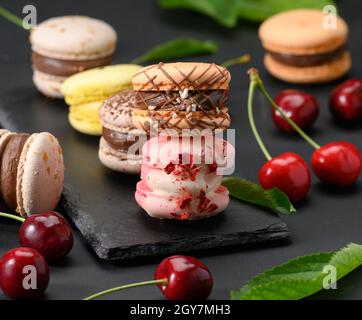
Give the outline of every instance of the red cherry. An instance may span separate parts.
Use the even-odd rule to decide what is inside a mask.
[[[49,278],[49,271],[48,264],[40,253],[34,249],[21,247],[10,250],[4,254],[0,261],[0,270],[1,288],[5,295],[13,299],[36,298],[42,295],[48,286]]]
[[[273,158],[263,165],[258,174],[260,184],[265,189],[272,189],[273,187],[277,187],[287,195],[291,201],[295,202],[304,198],[310,189],[311,183],[311,178],[309,169],[307,164],[302,157],[292,152],[288,152]]]
[[[297,125],[303,129],[309,128],[315,121],[319,114],[319,105],[315,97],[307,93],[296,90],[290,89],[281,92],[275,99],[275,101],[286,114],[289,118],[293,120]],[[283,118],[279,111],[273,108],[272,109],[272,114],[273,120],[276,126],[282,131],[290,133],[295,131]]]
[[[51,211],[43,213],[31,215],[24,221],[19,230],[19,239],[21,246],[34,248],[40,252],[47,261],[52,261],[57,260],[67,255],[73,247],[73,234],[70,226],[64,217],[57,213]]]
[[[346,121],[350,122],[362,118],[362,80],[356,79],[351,79],[344,82],[338,86],[332,91],[329,102],[330,109],[333,115],[337,118]]]
[[[207,298],[210,294],[212,290],[213,284],[212,276],[207,266],[197,259],[189,256],[176,255],[167,258],[162,261],[157,268],[155,274],[155,280],[167,279],[167,284],[158,285],[162,293],[170,300],[202,300]]]
[[[353,184],[358,178],[361,172],[362,164],[362,160],[361,155],[357,147],[351,143],[342,141],[343,142],[333,142],[323,146],[316,150],[314,152],[312,156],[312,168],[317,177],[323,182],[334,185],[341,186],[348,186]]]

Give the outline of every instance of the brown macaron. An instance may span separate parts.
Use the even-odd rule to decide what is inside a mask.
[[[116,46],[117,36],[115,31],[110,25],[103,21],[85,16],[64,16],[47,19],[32,29],[30,36],[30,41],[32,49],[33,79],[35,85],[44,95],[55,98],[59,98],[63,97],[61,90],[61,83],[68,77],[76,73],[86,70],[111,64]]]
[[[134,128],[132,121],[132,114],[134,110],[135,90],[126,89],[104,101],[99,112],[100,119],[102,126],[102,136],[100,140],[99,153],[99,160],[107,167],[116,171],[134,174],[139,174],[142,163],[142,157],[141,152],[143,144],[147,139],[147,133],[140,129]]]
[[[348,36],[348,27],[345,21],[341,17],[324,14],[321,10],[307,9],[297,9],[280,13],[273,16],[262,23],[259,29],[259,36],[266,53],[264,59],[264,63],[267,70],[278,79],[293,83],[318,83],[332,81],[342,76],[347,73],[351,66],[351,61],[347,46]]]
[[[135,127],[148,131],[156,124],[159,130],[166,129],[174,129],[178,132],[184,129],[211,129],[211,130],[228,128],[230,124],[230,118],[227,107],[230,76],[229,70],[215,64],[205,63],[183,62],[165,64],[161,63],[143,68],[133,76],[132,80],[134,89],[136,90],[135,103],[135,108],[132,114],[132,122]]]

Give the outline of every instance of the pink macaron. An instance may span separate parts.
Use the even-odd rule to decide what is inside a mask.
[[[229,194],[227,189],[221,185],[224,169],[229,166],[233,166],[234,158],[234,148],[224,140],[210,136],[209,139],[205,137],[200,137],[200,141],[197,137],[174,137],[170,138],[158,137],[153,138],[146,142],[143,148],[143,163],[141,171],[141,180],[137,185],[135,196],[137,203],[152,217],[163,219],[194,220],[210,217],[223,211],[229,203]]]

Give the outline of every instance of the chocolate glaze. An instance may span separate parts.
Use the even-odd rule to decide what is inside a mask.
[[[204,110],[205,111],[214,110],[217,108],[225,107],[228,101],[228,90],[217,90],[197,91],[196,90],[187,92],[186,97],[182,97],[182,93],[175,91],[136,91],[135,98],[135,106],[140,109],[159,110],[172,110],[179,111],[186,110],[190,107],[194,106],[195,110],[194,111]]]
[[[64,60],[47,57],[39,54],[35,52],[32,52],[32,62],[36,69],[42,72],[53,75],[67,77],[76,73],[89,69],[97,67],[104,66],[111,64],[113,58],[113,54],[108,56],[96,59],[88,60]]]
[[[130,147],[139,140],[139,136],[136,135],[134,140],[130,139],[126,139],[133,133],[124,133],[103,127],[103,131],[102,135],[103,137],[112,148],[119,150],[123,152],[127,152],[129,148]]]
[[[14,135],[10,138],[4,150],[1,160],[0,174],[1,194],[3,199],[6,204],[11,210],[15,210],[17,207],[16,184],[17,184],[17,174],[20,156],[23,149],[25,143],[29,137],[29,134],[22,133]]]
[[[346,44],[332,51],[324,53],[311,55],[298,55],[278,53],[277,52],[267,51],[275,60],[281,63],[292,66],[299,67],[307,67],[320,65],[334,60],[340,57],[347,49],[347,45]]]

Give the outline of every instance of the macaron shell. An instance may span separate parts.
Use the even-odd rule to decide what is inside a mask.
[[[212,63],[190,62],[177,62],[175,63],[161,63],[145,67],[134,75],[132,79],[133,87],[135,90],[146,91],[171,91],[196,88],[199,90],[228,90],[231,77],[229,71],[225,68]]]
[[[5,129],[0,129],[0,138],[5,134],[11,132]]]
[[[3,154],[4,151],[10,138],[16,134],[5,129],[0,129],[0,164]],[[0,196],[0,210],[2,211],[4,211],[8,210],[8,209],[1,195]]]
[[[325,64],[319,66],[307,67],[295,67],[279,63],[279,62],[275,60],[267,53],[264,58],[264,63],[267,70],[275,77],[281,80],[292,83],[322,83],[334,80],[339,78],[348,72],[351,67],[351,59],[348,51],[338,59]]]
[[[69,110],[68,120],[73,128],[79,132],[91,135],[98,136],[102,135],[102,128],[99,117],[99,110],[102,104],[102,101],[95,101],[97,102],[92,102],[79,105],[71,106]]]
[[[134,73],[141,69],[141,66],[129,64],[118,64],[120,65],[115,65],[91,69],[74,75],[68,78],[62,85],[61,90],[65,97],[66,102],[70,105],[75,105],[95,101],[104,100],[120,91],[132,87],[131,80]]]
[[[17,211],[23,216],[27,216],[32,214],[44,212],[50,210],[54,210],[58,203],[63,189],[64,179],[64,166],[61,146],[56,138],[48,132],[31,135],[25,145],[20,158],[17,176],[17,196],[18,206]]]
[[[346,43],[348,35],[348,27],[345,21],[341,17],[336,16],[336,28],[324,28],[324,22],[327,17],[321,10],[307,9],[297,9],[280,13],[273,16],[262,23],[259,29],[259,36],[264,47],[273,52],[301,55],[305,54],[309,55],[331,51],[341,46]]]
[[[118,150],[116,150],[107,143],[104,138],[100,138],[100,144],[98,156],[101,163],[112,170],[132,174],[139,174],[141,170],[142,160],[142,156],[140,155],[129,158],[125,152]]]
[[[38,90],[46,96],[52,98],[63,98],[63,94],[61,92],[61,86],[63,82],[66,78],[64,77],[55,76],[43,73],[35,69],[34,68],[33,77],[33,81]]]
[[[0,159],[1,159],[3,152],[8,142],[11,137],[12,136],[16,134],[14,133],[4,129],[0,129]]]
[[[112,54],[115,49],[117,38],[115,30],[108,24],[100,20],[84,16],[62,16],[48,19],[39,24],[30,34],[30,41],[32,46],[32,50],[40,54],[57,59],[74,60],[86,60],[100,58]]]
[[[120,131],[130,130],[134,128],[132,121],[132,113],[134,108],[133,101],[135,97],[135,90],[124,90],[120,92],[104,101],[99,111],[99,115],[102,125],[110,129],[115,130],[122,130]]]

